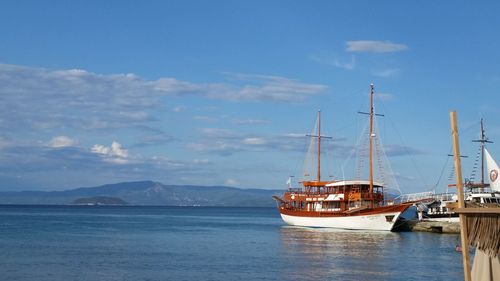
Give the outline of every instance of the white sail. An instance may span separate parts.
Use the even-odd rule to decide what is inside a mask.
[[[485,148],[486,161],[487,165],[488,177],[492,191],[495,191],[500,192],[500,177],[499,179],[500,174],[500,170],[496,162],[495,161],[486,149]]]

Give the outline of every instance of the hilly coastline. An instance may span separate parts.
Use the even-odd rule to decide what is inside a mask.
[[[275,205],[272,195],[278,195],[283,192],[279,190],[247,189],[242,189],[233,187],[219,186],[166,185],[158,182],[148,181],[141,181],[137,182],[128,182],[104,185],[95,187],[85,187],[61,191],[52,191],[48,192],[42,191],[0,192],[0,204],[47,204],[52,205],[73,204],[86,198],[107,197],[117,198],[131,205],[183,206],[201,206],[254,207],[271,207]]]

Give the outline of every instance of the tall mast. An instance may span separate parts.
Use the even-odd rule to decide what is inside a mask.
[[[483,124],[483,119],[481,118],[480,126],[481,128],[481,186],[484,187],[484,150],[485,144],[484,146],[485,140],[485,134]]]
[[[473,142],[480,142],[481,144],[481,188],[483,188],[485,187],[484,176],[484,155],[485,143],[491,143],[493,142],[489,141],[485,134],[485,132],[483,124],[483,118],[481,118],[480,123],[480,137],[482,137],[478,140],[473,140]]]
[[[321,112],[322,111],[318,110],[318,129],[317,133],[318,139],[317,147],[318,145],[317,152],[317,181],[320,182],[321,176],[321,156],[320,158],[321,152]]]
[[[370,126],[369,147],[369,170],[370,192],[370,206],[372,209],[374,204],[373,191],[373,158],[372,154],[373,150],[373,136],[374,138],[373,129],[373,117],[374,115],[373,102],[374,86],[372,82],[370,85]]]
[[[374,130],[374,116],[385,116],[382,114],[375,114],[374,109],[373,102],[374,90],[374,86],[372,82],[370,85],[370,111],[368,112],[357,112],[361,114],[369,115],[370,119],[369,142],[369,183],[370,203],[370,207],[373,208],[374,204],[374,196],[373,188],[374,190],[373,173],[373,138],[375,138]]]
[[[322,136],[321,133],[321,112],[322,111],[318,110],[317,121],[317,135],[305,135],[309,137],[317,138],[318,143],[317,144],[317,179],[318,185],[321,179],[321,140],[325,138],[327,139],[331,139],[331,137],[327,136]]]

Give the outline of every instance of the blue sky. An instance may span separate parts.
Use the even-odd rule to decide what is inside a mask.
[[[446,188],[451,166],[447,156],[451,148],[449,110],[458,110],[462,150],[469,158],[463,160],[465,177],[470,175],[478,147],[470,141],[479,136],[479,118],[484,117],[489,139],[500,142],[499,98],[500,80],[499,3],[494,1],[429,1],[425,2],[395,1],[1,1],[0,13],[0,190],[54,190],[136,180],[153,180],[168,184],[225,185],[247,188],[284,189],[288,175],[295,175],[295,181],[300,180],[307,141],[305,135],[313,130],[317,109],[322,111],[323,132],[334,138],[325,144],[323,174],[339,178],[356,177],[356,165],[348,157],[357,144],[367,117],[356,113],[368,110],[369,83],[375,83],[376,110],[386,116],[377,121],[381,141],[392,169],[387,173],[397,179],[400,190],[404,193]],[[500,157],[500,147],[494,143],[489,147],[493,157]]]

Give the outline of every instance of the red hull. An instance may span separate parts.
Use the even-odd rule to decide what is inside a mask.
[[[397,212],[404,212],[412,204],[401,204],[397,205],[378,207],[365,209],[357,211],[350,213],[340,211],[334,212],[320,211],[322,212],[314,211],[309,211],[297,209],[288,209],[283,207],[279,207],[280,213],[286,215],[304,217],[338,217],[361,216],[379,214]]]

